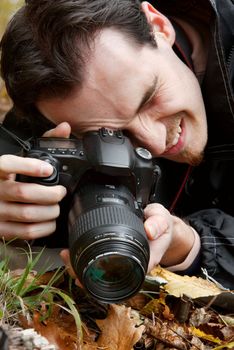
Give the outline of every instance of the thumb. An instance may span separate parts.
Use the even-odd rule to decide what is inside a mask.
[[[166,218],[159,215],[154,215],[152,216],[147,218],[145,222],[144,221],[144,226],[147,236],[150,240],[156,239],[162,235],[162,234],[166,233],[169,228],[169,224],[166,219]]]
[[[63,123],[58,124],[55,128],[47,131],[43,134],[43,137],[56,137],[69,138],[69,137],[71,133],[71,129],[70,125],[66,122],[61,122]]]

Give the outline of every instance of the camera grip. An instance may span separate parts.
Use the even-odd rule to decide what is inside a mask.
[[[36,177],[24,175],[17,175],[16,180],[20,182],[34,183],[43,185],[48,186],[53,186],[59,184],[59,178],[58,163],[56,159],[51,156],[51,155],[44,152],[29,152],[26,157],[39,159],[47,162],[52,165],[53,169],[53,171],[51,175],[47,177]]]

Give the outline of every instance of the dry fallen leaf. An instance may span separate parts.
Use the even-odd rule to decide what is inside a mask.
[[[220,344],[221,344],[221,340],[219,338],[212,336],[214,335],[207,334],[199,329],[192,326],[189,329],[193,335],[201,339],[204,339],[209,341],[213,343]]]
[[[74,319],[70,314],[60,313],[60,308],[54,306],[53,311],[50,317],[48,317],[44,322],[40,321],[41,314],[37,312],[34,312],[32,322],[28,323],[26,319],[20,318],[21,324],[24,328],[29,328],[33,327],[33,329],[43,336],[52,344],[56,345],[58,350],[76,350],[80,349],[78,342],[76,325],[75,324]]]
[[[126,307],[123,305],[110,305],[110,309],[107,318],[104,320],[98,320],[97,323],[101,330],[101,334],[97,342],[99,346],[104,348],[106,350],[131,350],[135,344],[139,341],[145,328],[144,326],[136,327],[135,321],[130,317],[130,313],[131,309]]]
[[[193,299],[201,297],[214,296],[224,292],[219,288],[212,282],[203,279],[199,277],[191,276],[193,277],[187,276],[181,276],[162,268],[158,266],[152,270],[149,275],[149,279],[157,278],[161,279],[165,281],[163,288],[170,294],[176,297],[181,297],[185,295]]]
[[[146,294],[140,293],[129,300],[123,305],[109,305],[104,308],[90,300],[82,293],[75,294],[77,306],[82,320],[83,330],[83,343],[77,332],[75,322],[72,316],[59,307],[53,307],[52,312],[48,318],[41,322],[38,313],[34,312],[33,321],[29,324],[21,320],[21,325],[26,328],[31,327],[48,339],[51,344],[55,345],[57,350],[133,350],[134,344],[138,348],[146,350],[157,344],[157,349],[174,348],[184,350],[210,350],[217,346],[216,350],[223,349],[224,343],[229,349],[233,341],[234,330],[232,317],[226,318],[208,309],[207,305],[203,308],[196,307],[196,301],[192,301],[190,283],[195,291],[196,299],[200,292],[218,293],[223,293],[212,283],[196,278],[182,277],[161,268],[152,271],[157,277],[150,276],[157,281],[157,298],[151,300],[150,291]],[[167,284],[159,289],[158,277]],[[21,269],[13,272],[14,278],[23,273]],[[41,312],[42,316],[47,310],[42,303]],[[35,273],[31,273],[26,283],[35,277]],[[42,276],[43,284],[51,276]],[[188,294],[179,299],[178,294]],[[177,298],[170,298],[173,294]]]
[[[140,311],[141,314],[147,316],[151,316],[153,313],[155,316],[162,317],[162,316],[167,320],[172,320],[174,319],[174,315],[172,314],[170,309],[165,300],[166,295],[164,293],[160,293],[160,297],[157,299],[153,299],[148,302]]]

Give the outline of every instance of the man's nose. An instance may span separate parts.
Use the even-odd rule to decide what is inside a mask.
[[[159,156],[163,153],[165,152],[166,146],[166,137],[163,135],[159,133],[154,132],[151,134],[147,133],[139,135],[134,135],[133,137],[129,134],[127,134],[131,140],[132,143],[134,147],[142,147],[146,149],[154,156]]]
[[[167,133],[167,129],[165,124],[158,120],[153,120],[150,118],[136,118],[128,127],[127,131],[129,134],[130,138],[134,144],[134,146],[141,147],[145,148],[151,152],[153,156],[159,156],[166,151],[166,147]]]
[[[159,156],[163,153],[164,153],[166,148],[165,146],[165,142],[164,142],[156,136],[154,138],[150,139],[145,139],[144,143],[143,143],[142,147],[146,148],[153,156]]]

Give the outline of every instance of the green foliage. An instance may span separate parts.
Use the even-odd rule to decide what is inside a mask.
[[[27,254],[28,260],[27,264],[21,274],[9,270],[7,258],[0,262],[0,324],[9,323],[9,324],[17,322],[17,318],[19,314],[23,314],[27,319],[36,311],[40,312],[42,305],[47,308],[47,313],[43,313],[43,319],[47,318],[50,314],[51,309],[53,305],[58,305],[73,316],[77,326],[78,338],[82,341],[82,326],[79,314],[72,298],[60,289],[54,286],[61,278],[64,273],[63,269],[57,269],[47,284],[42,286],[40,283],[40,279],[43,274],[43,272],[35,274],[34,268],[40,258],[43,251],[33,258],[31,253]]]

